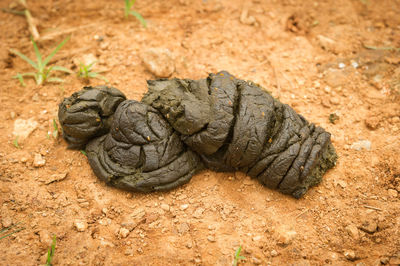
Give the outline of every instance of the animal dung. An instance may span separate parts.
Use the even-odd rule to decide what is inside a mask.
[[[148,91],[140,102],[128,99],[117,89],[104,86],[96,87],[86,87],[63,101],[59,107],[59,118],[65,140],[70,144],[70,148],[85,148],[91,166],[95,174],[109,185],[128,190],[146,192],[168,190],[189,182],[194,174],[205,168],[221,172],[241,171],[258,180],[266,186],[299,199],[310,187],[319,183],[326,171],[334,166],[337,156],[330,139],[330,134],[322,128],[310,123],[289,106],[272,97],[269,93],[253,82],[237,79],[226,71],[222,71],[199,80],[183,79],[161,79],[148,81]]]

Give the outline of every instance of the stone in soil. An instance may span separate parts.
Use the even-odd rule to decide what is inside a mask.
[[[163,203],[160,205],[161,209],[163,209],[165,211],[169,211],[170,210],[170,206],[167,204]]]
[[[360,239],[359,238],[359,233],[358,229],[355,225],[351,224],[349,225],[345,228],[346,232],[350,235],[349,236],[356,240]]]
[[[84,232],[87,228],[87,223],[85,221],[77,220],[74,222],[74,226],[78,232]]]
[[[16,119],[14,122],[13,136],[18,137],[18,141],[21,142],[27,138],[38,126],[38,122],[36,121],[32,118],[31,118],[27,120],[21,119]]]
[[[278,233],[278,244],[281,245],[285,246],[291,244],[296,237],[297,236],[297,232],[292,230],[280,230]]]
[[[63,174],[58,174],[46,175],[42,181],[47,185],[51,183],[61,181],[65,179],[67,175],[67,173],[61,173]]]
[[[376,232],[377,231],[377,227],[378,227],[376,222],[372,220],[365,220],[360,228],[362,230],[370,234],[372,234]]]
[[[357,151],[366,150],[371,150],[371,141],[367,140],[359,140],[361,141],[354,142],[351,146],[350,148]]]
[[[8,216],[4,216],[3,218],[2,216],[2,224],[3,228],[5,228],[10,227],[13,223],[12,218]]]
[[[46,162],[46,161],[42,156],[41,154],[37,153],[35,153],[34,157],[33,166],[38,168],[44,166]]]
[[[204,210],[204,208],[200,208],[202,207],[198,208],[194,211],[193,216],[193,217],[198,219],[202,218]]]
[[[126,238],[129,234],[130,233],[129,229],[123,227],[122,226],[119,230],[118,234],[119,238]]]
[[[148,71],[149,71],[156,76],[160,78],[167,78],[171,76],[175,70],[175,65],[174,60],[171,53],[168,49],[162,48],[150,48],[143,52],[141,56],[144,64]]]
[[[354,251],[352,250],[344,250],[343,254],[347,260],[354,261],[356,259],[356,255]]]

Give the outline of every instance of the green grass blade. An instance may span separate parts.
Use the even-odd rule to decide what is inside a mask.
[[[96,78],[101,79],[105,81],[107,83],[109,82],[107,78],[97,72],[89,72],[88,76],[90,77],[88,78]]]
[[[50,266],[52,265],[52,261],[55,253],[56,243],[56,237],[54,234],[53,239],[50,249],[48,251],[47,255],[46,266]]]
[[[87,65],[87,69],[90,71],[93,66],[97,61],[93,61],[93,62]]]
[[[20,73],[16,73],[18,74],[12,77],[13,78],[18,79],[22,86],[25,87],[26,87],[26,85],[24,81],[23,75],[20,74]]]
[[[12,228],[15,227],[21,223],[19,222],[15,224],[8,227],[5,227],[0,230],[0,233],[2,233],[6,232]]]
[[[29,72],[25,73],[21,73],[23,74],[18,73],[17,76],[18,74],[21,75],[23,77],[27,76],[31,76],[35,77],[36,75],[36,73],[34,72]]]
[[[73,70],[72,72],[70,69],[60,66],[52,66],[51,70],[66,72],[72,74],[73,74]]]
[[[5,238],[11,235],[23,230],[24,229],[26,228],[21,228],[19,229],[18,229],[10,233],[0,237],[0,240]]]
[[[37,63],[32,60],[23,54],[18,51],[13,49],[9,49],[13,54],[17,55],[32,66],[33,67],[38,70],[38,66]]]
[[[54,138],[57,138],[58,136],[58,126],[56,121],[54,117],[53,120],[53,132],[52,134]]]
[[[15,230],[14,231],[2,236],[0,236],[0,240],[5,238],[22,230],[26,228],[23,227],[21,228],[19,228]],[[12,228],[15,227],[21,223],[19,222],[15,224],[8,227],[6,227],[0,230],[0,234],[3,233],[7,232],[8,231]]]
[[[70,36],[69,36],[63,40],[50,54],[50,55],[46,57],[46,58],[43,62],[43,66],[46,66],[52,58],[63,46],[70,38]]]
[[[20,148],[18,141],[18,135],[13,141],[13,145],[18,149]]]
[[[31,37],[31,41],[34,47],[34,49],[37,61],[37,64],[39,71],[42,67],[42,56],[39,50],[37,45],[32,36]]]
[[[136,17],[141,23],[144,26],[142,27],[147,27],[147,23],[145,19],[141,16],[141,14],[133,10],[132,9],[129,13]]]
[[[64,81],[63,79],[56,77],[51,77],[47,79],[48,82],[61,83],[65,82]]]
[[[125,0],[125,8],[124,12],[125,14],[125,18],[128,18],[130,7],[130,0]]]

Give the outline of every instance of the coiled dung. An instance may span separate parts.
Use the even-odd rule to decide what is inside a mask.
[[[188,182],[195,173],[205,168],[217,171],[241,171],[258,180],[268,187],[299,198],[312,186],[320,182],[325,172],[335,164],[337,156],[330,140],[330,134],[322,128],[310,123],[302,116],[296,113],[290,106],[283,104],[253,82],[239,80],[224,70],[200,80],[180,79],[164,79],[148,81],[148,91],[140,102],[129,100],[115,88],[101,87],[94,88],[88,87],[66,99],[60,104],[59,117],[65,138],[72,148],[82,147],[87,143],[86,150],[90,164],[97,176],[110,185],[129,190],[147,192],[171,189]]]

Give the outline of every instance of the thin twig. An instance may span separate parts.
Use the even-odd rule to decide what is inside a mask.
[[[58,31],[46,34],[47,35],[42,35],[40,39],[41,41],[46,40],[50,40],[55,38],[61,35],[69,34],[73,32],[87,28],[93,27],[99,24],[97,23],[91,23],[93,24],[83,25],[81,26],[64,29],[62,29]]]
[[[40,37],[39,33],[37,29],[35,21],[30,12],[28,9],[25,9],[25,14],[29,29],[32,35],[34,40],[37,41]]]
[[[281,88],[277,73],[276,69],[269,58],[267,58],[267,59],[259,63],[257,66],[261,66],[265,64],[266,63],[268,63],[270,66],[272,68],[275,80],[278,93],[278,99],[280,95]]]
[[[280,93],[281,89],[279,81],[275,67],[271,64],[271,66],[273,70],[274,75],[277,88],[278,94],[278,98],[280,97]]]
[[[395,51],[400,51],[400,48],[392,47],[391,46],[387,47],[379,47],[367,45],[363,43],[363,45],[366,49],[375,50],[380,50]]]
[[[381,209],[373,206],[365,205],[364,205],[364,207],[370,209],[378,211],[384,211]]]
[[[307,209],[303,211],[295,217],[296,219],[302,215],[309,211],[309,209]]]

